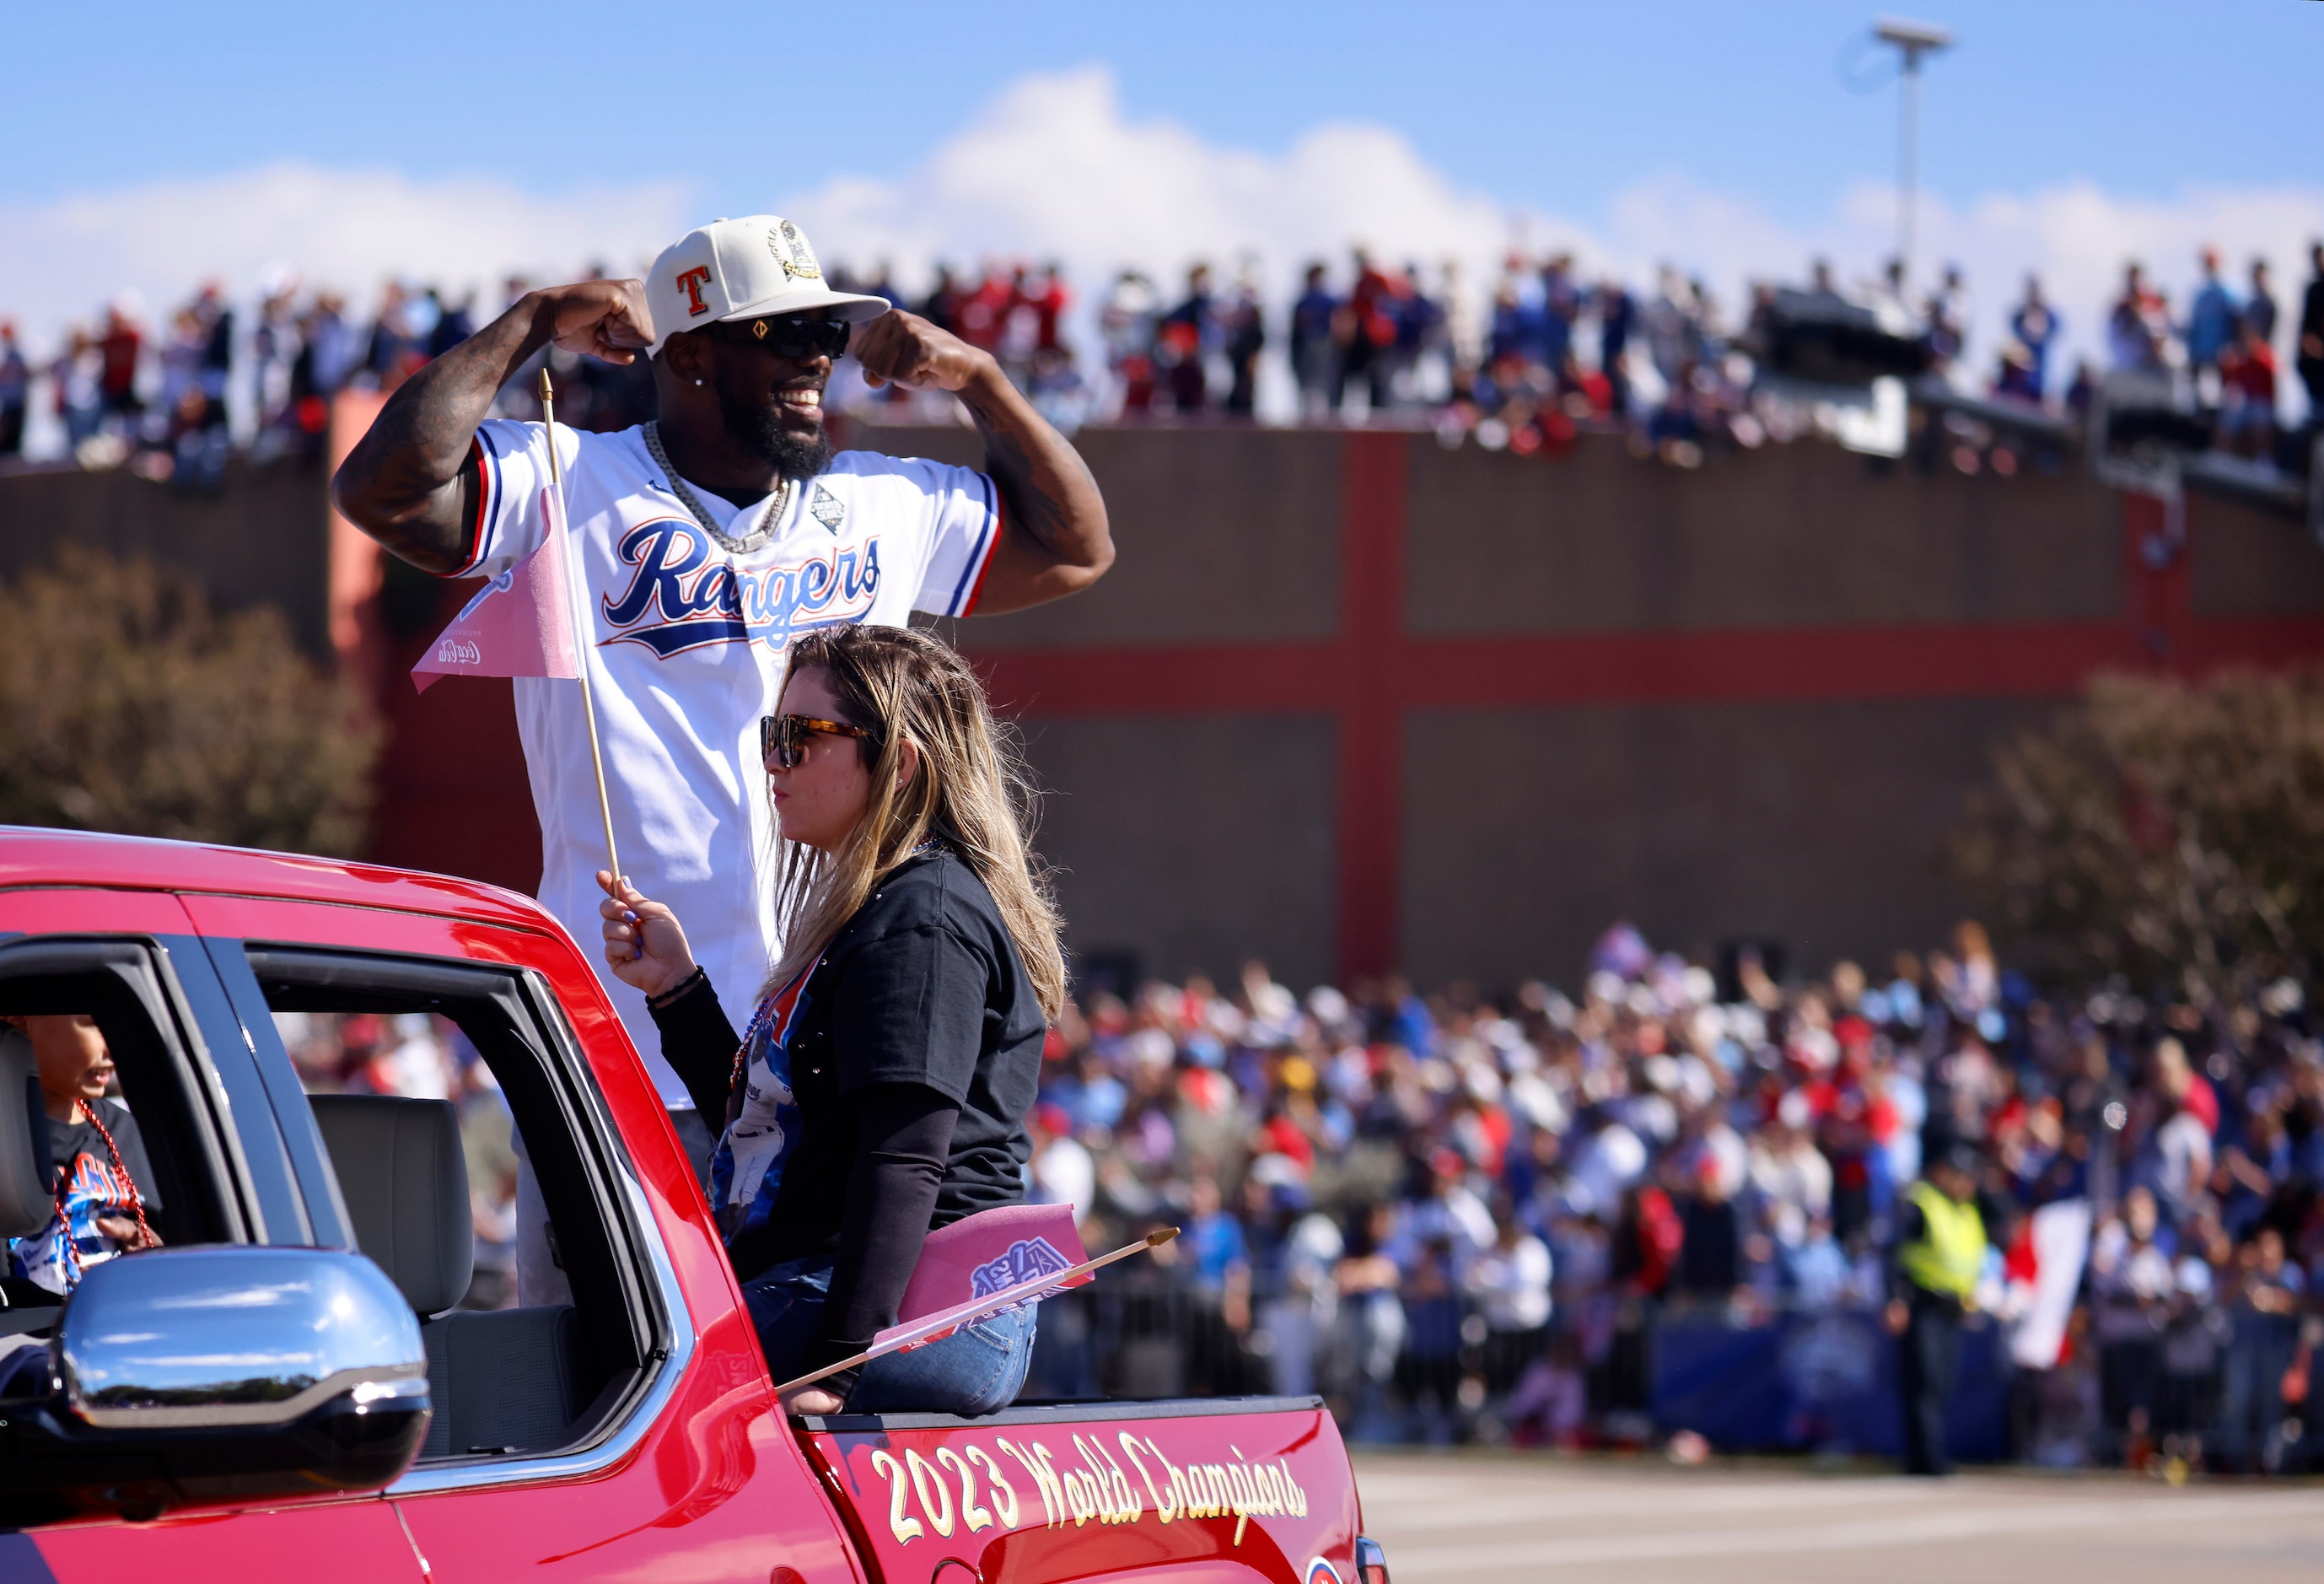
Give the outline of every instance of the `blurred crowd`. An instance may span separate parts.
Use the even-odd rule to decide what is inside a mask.
[[[2020,1453],[2052,1461],[2184,1459],[2273,1468],[2300,1440],[2306,1372],[2323,1316],[2310,1292],[2324,1277],[2324,1070],[2299,989],[2287,981],[2232,1009],[2144,1003],[2116,987],[2070,1003],[2036,996],[1967,924],[1949,948],[1871,972],[1842,961],[1819,980],[1780,985],[1747,949],[1714,973],[1618,927],[1603,938],[1578,1002],[1539,982],[1492,997],[1463,986],[1425,998],[1396,980],[1294,995],[1255,963],[1224,989],[1203,979],[1088,997],[1053,1038],[1037,1124],[1036,1187],[1123,1232],[1182,1222],[1184,1277],[1211,1307],[1194,1324],[1232,1336],[1238,1350],[1211,1349],[1215,1384],[1331,1394],[1358,1437],[1591,1441],[1645,1434],[1652,1328],[1674,1312],[1747,1325],[1781,1311],[1878,1311],[1891,1289],[1891,1220],[1928,1147],[1973,1145],[1990,1248],[1980,1310],[2006,1329],[2033,1303],[2034,1212],[2069,1200],[2090,1205],[2080,1249],[2043,1251],[2085,1265],[2052,1359],[2018,1383]]]
[[[2250,258],[2232,283],[2216,249],[2201,249],[2197,285],[2175,303],[2132,263],[2102,325],[2103,357],[2062,368],[2064,320],[2033,277],[2008,301],[1997,345],[1976,351],[1970,285],[1956,267],[1915,291],[1894,261],[1875,279],[1845,285],[1819,260],[1800,286],[1753,283],[1740,305],[1722,304],[1702,278],[1665,266],[1648,288],[1582,270],[1572,255],[1508,255],[1493,281],[1474,281],[1456,264],[1394,265],[1360,246],[1341,267],[1313,262],[1288,301],[1269,302],[1255,257],[1223,275],[1197,262],[1173,291],[1136,268],[1121,271],[1084,312],[1060,264],[990,262],[970,273],[938,264],[926,291],[904,292],[884,264],[864,274],[835,265],[833,285],[886,297],[990,351],[1051,420],[1068,431],[1090,422],[1285,421],[1312,424],[1379,421],[1434,426],[1445,443],[1555,456],[1589,428],[1626,432],[1638,451],[1682,465],[1832,424],[1828,394],[1788,386],[1767,367],[1769,317],[1781,310],[1852,313],[1919,348],[1941,388],[2052,415],[2080,412],[2101,380],[2124,375],[2170,382],[2214,420],[2219,447],[2247,459],[2276,455],[2290,365],[2313,412],[2324,410],[2324,244],[2295,301],[2282,299],[2265,258]],[[21,451],[35,394],[53,410],[66,451],[84,467],[128,466],[190,488],[215,488],[232,449],[265,458],[319,447],[332,394],[348,385],[388,390],[520,295],[528,283],[509,279],[494,302],[392,281],[368,311],[278,274],[237,307],[213,283],[154,325],[132,294],[35,357],[0,320],[0,461]],[[652,414],[649,374],[555,354],[564,416],[586,428],[619,429]],[[874,392],[844,362],[828,404],[877,421],[951,419],[948,403],[890,387]],[[1970,443],[1945,450],[1960,468],[2015,472],[2025,447],[1964,428]],[[530,372],[503,394],[507,414],[530,417]]]
[[[1490,996],[1463,984],[1425,996],[1396,978],[1295,993],[1254,962],[1236,980],[1085,989],[1051,1034],[1033,1127],[1032,1192],[1076,1209],[1093,1250],[1172,1224],[1179,1241],[1045,1310],[1035,1381],[1048,1394],[1323,1391],[1359,1439],[1606,1445],[1654,1437],[1652,1358],[1658,1329],[1688,1319],[1744,1329],[1789,1315],[1877,1315],[1895,1283],[1891,1228],[1926,1155],[1972,1145],[1989,1246],[1974,1321],[2010,1336],[2034,1324],[2038,1263],[2067,1271],[2066,1306],[2013,1385],[2015,1454],[2040,1461],[2275,1469],[2313,1459],[2306,1385],[2324,1319],[2324,1055],[2300,987],[2286,980],[2233,1007],[2143,1000],[2117,984],[2068,1000],[2035,995],[1968,924],[1946,947],[1870,970],[1846,961],[1809,980],[1740,948],[1711,965],[1656,949],[1627,925],[1600,939],[1578,999],[1538,981]],[[461,1107],[471,1161],[481,1305],[511,1302],[515,1174],[506,1109],[473,1048],[441,1019],[282,1016],[283,1033],[309,1086],[450,1098]],[[2070,1208],[2071,1246],[2033,1236],[2039,1214]]]
[[[456,345],[530,288],[521,278],[506,281],[500,301],[480,311],[475,297],[391,281],[369,313],[355,310],[336,291],[308,289],[281,275],[263,283],[249,304],[236,306],[216,283],[207,283],[157,328],[134,292],[115,299],[95,323],[73,325],[54,354],[36,366],[29,362],[11,322],[0,319],[0,463],[22,454],[36,386],[56,421],[66,457],[86,469],[121,468],[186,489],[212,492],[221,487],[228,456],[240,452],[263,464],[286,455],[319,456],[325,447],[332,397],[346,388],[391,392],[426,363]],[[530,376],[544,360],[557,368],[561,418],[586,428],[621,429],[654,415],[650,374],[642,363],[623,367],[554,351],[529,364],[501,398],[505,415],[539,418]]]

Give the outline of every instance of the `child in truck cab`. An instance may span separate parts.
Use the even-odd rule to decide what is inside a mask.
[[[32,1237],[10,1239],[8,1274],[59,1294],[69,1292],[88,1267],[121,1253],[159,1246],[161,1240],[149,1224],[148,1213],[160,1209],[141,1135],[127,1107],[106,1096],[115,1070],[105,1036],[93,1018],[83,1014],[16,1016],[5,1020],[33,1050],[47,1119],[56,1212],[45,1227]]]
[[[794,641],[778,714],[762,722],[762,746],[783,854],[774,905],[789,932],[745,1038],[732,1030],[672,912],[602,871],[605,949],[613,972],[647,994],[669,1060],[706,1115],[730,1117],[713,1172],[728,1246],[771,1372],[780,1382],[854,1355],[896,1319],[926,1235],[973,1213],[1021,1200],[1043,1038],[1066,988],[1056,910],[1028,840],[1030,811],[1024,777],[994,724],[982,688],[957,653],[912,629],[840,625]],[[981,1414],[1008,1406],[1024,1380],[1036,1324],[1030,1307],[1007,1311],[913,1352],[890,1354],[790,1395],[793,1413],[918,1411]]]

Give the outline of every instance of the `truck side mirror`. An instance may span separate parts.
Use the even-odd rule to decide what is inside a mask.
[[[380,1268],[361,1255],[314,1248],[212,1246],[124,1255],[91,1267],[67,1304],[51,1345],[52,1391],[4,1404],[6,1448],[0,1459],[0,1524],[20,1525],[87,1514],[149,1518],[178,1505],[380,1489],[400,1476],[419,1450],[430,1414],[425,1354],[413,1312]]]

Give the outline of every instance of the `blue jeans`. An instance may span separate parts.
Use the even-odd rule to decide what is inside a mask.
[[[964,1326],[942,1341],[884,1356],[863,1367],[845,1402],[849,1413],[927,1412],[974,1416],[995,1413],[1011,1403],[1025,1382],[1036,1332],[1035,1310],[1019,1306]],[[743,1284],[744,1297],[770,1369],[778,1385],[804,1373],[806,1357],[820,1338],[832,1272],[830,1264],[809,1258],[781,1264]]]

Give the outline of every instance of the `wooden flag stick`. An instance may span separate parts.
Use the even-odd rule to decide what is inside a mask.
[[[1177,1227],[1162,1227],[1130,1244],[1060,1272],[1032,1277],[1022,1283],[941,1311],[887,1333],[870,1348],[778,1386],[779,1397],[911,1345],[936,1332],[954,1329],[1059,1287],[1076,1277],[1169,1242],[1179,1235]]]
[[[580,682],[609,866],[617,890],[624,881],[616,848],[590,674],[593,626],[586,599],[576,616],[572,611],[574,589],[567,587],[568,616],[577,622],[574,633],[577,676]],[[553,383],[545,362],[540,373],[539,389],[549,440],[549,469],[558,507],[558,521],[551,530],[563,532],[568,517],[555,431]],[[579,554],[577,548],[568,545],[565,559],[569,586]]]

